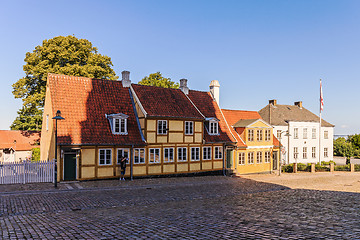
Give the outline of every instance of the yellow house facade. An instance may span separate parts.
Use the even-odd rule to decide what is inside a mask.
[[[236,147],[233,148],[233,155],[231,159],[231,164],[230,168],[237,174],[264,173],[270,173],[277,169],[278,155],[278,150],[279,148],[277,139],[273,136],[273,127],[260,118],[258,112],[252,111],[228,110],[222,109],[223,112],[227,121],[231,126],[231,130],[237,141]]]
[[[54,159],[56,148],[58,159],[58,181],[116,178],[120,177],[120,157],[125,156],[129,158],[125,177],[136,176],[178,174],[224,170],[225,154],[224,150],[228,144],[232,144],[233,140],[229,138],[229,133],[225,126],[225,121],[219,112],[221,111],[209,92],[203,92],[179,89],[168,89],[132,84],[129,80],[129,72],[124,71],[122,81],[113,81],[53,74],[49,74],[48,78],[42,130],[41,147],[41,160]],[[55,126],[53,118],[59,109],[64,120],[58,121],[58,141],[55,147]],[[201,108],[206,109],[206,113],[201,112]]]

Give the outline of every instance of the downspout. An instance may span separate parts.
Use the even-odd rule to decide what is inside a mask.
[[[133,181],[133,157],[134,145],[131,145],[130,160],[130,180]]]
[[[225,144],[223,144],[223,176],[226,176],[225,163]]]
[[[134,99],[132,94],[131,87],[129,89],[129,93],[133,108],[134,113],[138,127],[141,138],[144,143],[146,143],[146,140],[142,132],[141,127],[138,116],[135,105]],[[132,182],[133,180],[133,158],[134,144],[131,145],[130,160],[130,178]]]

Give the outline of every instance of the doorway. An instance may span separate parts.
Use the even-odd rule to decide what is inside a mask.
[[[76,172],[77,166],[76,168],[77,163],[76,158],[76,153],[65,153],[64,156],[64,171],[63,169],[64,177],[64,181],[71,181],[76,180]]]
[[[273,159],[273,170],[277,170],[278,168],[278,152],[277,151],[273,151],[273,157],[272,155]]]

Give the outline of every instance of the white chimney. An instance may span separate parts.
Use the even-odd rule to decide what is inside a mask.
[[[219,97],[220,85],[218,81],[216,80],[212,80],[209,86],[210,88],[210,92],[213,98],[217,103],[220,107]]]
[[[131,83],[131,80],[129,78],[130,72],[128,71],[122,71],[122,81],[121,79],[123,87],[130,87]]]
[[[185,79],[180,79],[180,85],[179,89],[183,91],[187,96],[189,92],[189,88],[187,86],[187,81],[189,80]]]

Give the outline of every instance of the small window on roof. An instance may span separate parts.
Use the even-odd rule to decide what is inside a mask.
[[[117,113],[119,114],[113,114],[105,115],[106,117],[109,121],[112,133],[115,134],[126,135],[128,134],[127,127],[127,120],[129,116],[125,114],[121,113]]]
[[[208,127],[208,131],[210,135],[218,135],[219,133],[219,125],[218,127],[219,120],[215,118],[207,118],[208,124],[205,125]]]

